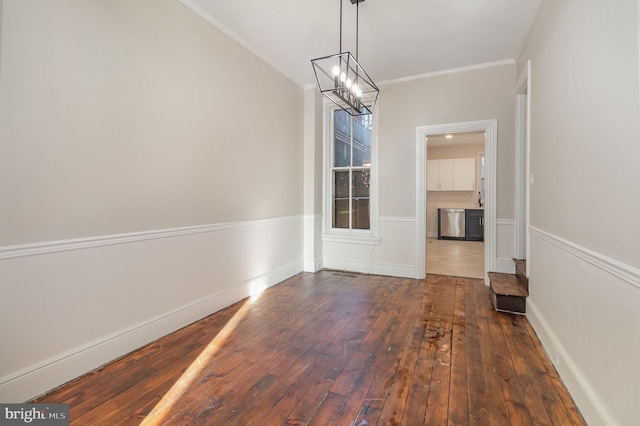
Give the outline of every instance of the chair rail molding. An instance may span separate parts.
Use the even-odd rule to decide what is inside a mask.
[[[271,225],[289,222],[295,220],[302,220],[304,216],[290,216],[283,217],[202,225],[146,231],[89,237],[15,245],[0,247],[0,260],[12,258],[36,255],[56,252],[81,249],[149,240],[154,239],[167,238],[201,233],[216,232],[226,230]]]
[[[551,244],[576,257],[594,266],[639,289],[640,289],[640,269],[634,267],[577,244],[533,226],[529,226],[530,233],[536,237]]]

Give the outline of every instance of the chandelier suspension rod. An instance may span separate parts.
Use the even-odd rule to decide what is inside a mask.
[[[342,53],[342,21],[343,5],[342,0],[340,0],[340,32],[339,49],[339,53]]]
[[[359,39],[358,35],[359,29],[359,5],[360,1],[359,0],[356,4],[356,53],[355,58],[357,62],[358,60],[358,49]]]

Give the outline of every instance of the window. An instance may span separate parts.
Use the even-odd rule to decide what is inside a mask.
[[[334,110],[333,117],[331,182],[332,193],[331,197],[332,207],[332,218],[331,227],[335,229],[353,229],[370,230],[370,210],[371,162],[372,155],[371,140],[372,117],[367,115],[352,117],[347,112],[340,110]]]

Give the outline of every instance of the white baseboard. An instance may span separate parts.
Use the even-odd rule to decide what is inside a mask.
[[[410,278],[415,278],[415,265],[405,265],[382,263],[370,262],[353,259],[338,259],[324,258],[324,267],[327,269],[332,269],[357,273]]]
[[[304,272],[308,272],[313,273],[317,272],[323,269],[323,263],[324,263],[322,258],[317,258],[313,260],[308,260],[307,258],[304,262]]]
[[[374,263],[370,274],[398,277],[409,278],[415,278],[416,274],[416,269],[415,265],[387,264],[389,263]]]

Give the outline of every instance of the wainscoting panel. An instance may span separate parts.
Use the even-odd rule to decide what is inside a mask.
[[[416,261],[414,244],[415,238],[415,217],[380,217],[380,236],[375,238],[366,240],[356,239],[350,242],[344,238],[338,239],[325,235],[323,248],[324,268],[342,270],[361,273],[365,273],[412,278],[415,278],[416,270]]]
[[[303,216],[291,217],[220,224],[0,248],[0,281],[2,289],[0,368],[0,402],[21,402],[85,373],[164,335],[303,271]]]
[[[415,248],[410,244],[415,243],[417,230],[415,217],[380,216],[380,236],[378,242],[355,240],[349,242],[344,239],[335,239],[330,236],[324,235],[323,256],[325,268],[356,272],[414,278],[416,277],[416,257]],[[515,251],[515,219],[498,219],[497,224],[497,267],[495,272],[514,273],[515,269],[513,259]]]
[[[640,379],[638,364],[640,351],[640,270],[536,228],[530,227],[531,266],[529,271],[530,285],[529,307],[527,316],[589,425],[619,425],[636,424],[640,414],[640,407],[637,403]]]

